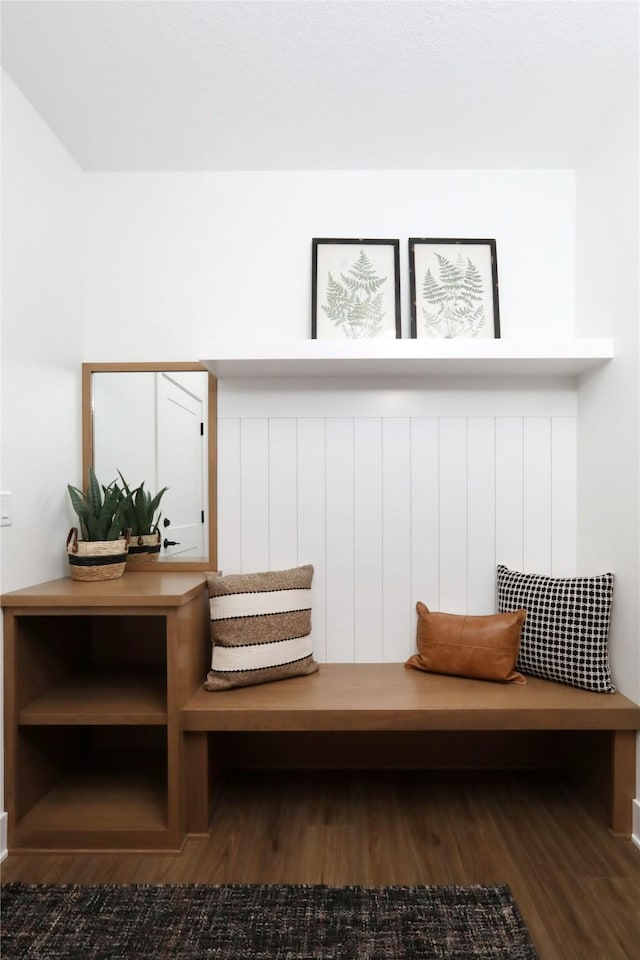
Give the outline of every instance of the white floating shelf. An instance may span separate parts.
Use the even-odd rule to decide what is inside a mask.
[[[211,358],[200,361],[216,378],[265,377],[332,377],[427,376],[462,377],[577,376],[608,361],[614,356],[612,339],[544,340],[505,339],[492,340],[371,340],[365,341],[299,340],[259,343],[252,342],[216,344]]]

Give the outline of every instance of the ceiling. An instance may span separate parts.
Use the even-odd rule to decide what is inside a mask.
[[[304,0],[2,0],[2,66],[85,170],[148,170],[347,169],[574,167],[582,150],[597,136],[617,102],[638,88],[639,0]]]

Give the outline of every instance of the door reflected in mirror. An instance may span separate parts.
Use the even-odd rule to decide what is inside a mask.
[[[107,484],[123,476],[131,490],[143,483],[146,490],[153,495],[167,486],[160,504],[161,565],[174,561],[182,565],[186,561],[199,562],[209,569],[215,556],[213,501],[210,471],[212,444],[215,438],[215,420],[212,416],[215,381],[207,371],[192,363],[179,370],[176,365],[105,365],[91,365],[88,379],[90,430],[85,423],[85,448],[89,438],[91,459],[85,463],[85,476],[90,462],[100,482]]]

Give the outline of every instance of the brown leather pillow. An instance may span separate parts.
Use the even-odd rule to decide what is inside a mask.
[[[521,609],[513,612],[486,616],[471,616],[432,612],[422,603],[418,602],[417,648],[418,652],[406,661],[405,667],[436,673],[505,682],[526,683],[526,679],[514,669],[518,655],[522,626],[526,616],[526,609]]]

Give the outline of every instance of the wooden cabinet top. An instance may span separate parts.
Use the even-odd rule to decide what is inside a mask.
[[[67,577],[46,582],[3,594],[0,598],[0,605],[7,608],[26,607],[57,607],[74,608],[83,607],[182,606],[198,595],[206,584],[204,574],[195,572],[132,572],[126,571],[122,577],[112,580],[92,582],[77,581]]]

